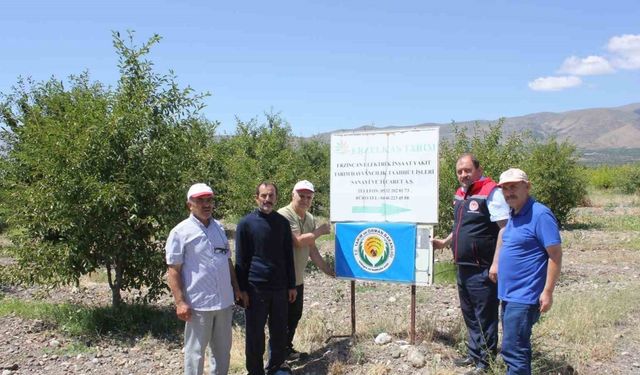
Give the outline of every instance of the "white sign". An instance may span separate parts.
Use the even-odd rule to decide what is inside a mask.
[[[438,156],[439,128],[433,127],[383,131],[341,133],[331,134],[331,167],[330,190],[331,222],[349,221],[406,222],[435,224],[438,220]]]

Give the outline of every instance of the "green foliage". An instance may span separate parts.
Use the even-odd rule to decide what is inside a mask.
[[[434,284],[456,284],[456,266],[453,262],[449,261],[441,262],[434,262]]]
[[[216,180],[207,168],[211,161],[207,155],[212,143],[216,124],[197,118],[203,95],[193,95],[191,88],[179,89],[173,75],[159,75],[153,72],[151,62],[142,59],[161,38],[155,36],[137,48],[130,33],[130,48],[116,32],[113,43],[120,58],[120,80],[115,90],[108,89],[99,83],[90,81],[87,73],[70,77],[68,84],[54,79],[40,83],[21,80],[11,94],[6,96],[1,104],[2,138],[8,148],[3,161],[5,167],[3,187],[7,191],[8,221],[13,228],[11,238],[15,246],[14,255],[22,271],[25,282],[55,285],[77,282],[81,276],[100,268],[106,269],[115,305],[121,302],[120,291],[147,287],[145,299],[152,299],[167,288],[162,279],[166,269],[161,241],[170,228],[184,217],[184,192],[192,182]]]
[[[491,125],[485,130],[481,130],[477,123],[473,129],[471,137],[467,133],[470,129],[458,127],[455,123],[453,131],[454,136],[452,141],[441,140],[440,144],[439,189],[439,222],[436,228],[437,236],[446,236],[451,230],[453,222],[453,211],[452,196],[455,189],[459,184],[456,176],[455,167],[457,160],[461,154],[472,152],[480,162],[485,175],[497,181],[501,172],[507,169],[521,164],[525,156],[523,150],[526,144],[531,138],[527,135],[513,134],[505,138],[502,132],[503,118],[497,124]]]
[[[123,305],[117,308],[111,307],[90,307],[74,305],[65,303],[59,304],[35,301],[26,301],[10,298],[0,299],[0,316],[5,316],[9,314],[13,314],[26,319],[37,319],[53,325],[61,331],[71,336],[93,337],[108,334],[124,334],[142,336],[148,333],[158,337],[177,336],[180,332],[182,323],[175,318],[175,312],[171,309],[160,309],[141,304]]]
[[[539,201],[548,206],[562,225],[566,224],[574,208],[586,197],[585,183],[582,171],[577,163],[576,150],[574,146],[566,142],[559,143],[553,138],[541,143],[536,143],[531,146],[529,155],[522,165],[522,169],[526,171],[532,184],[531,194]]]
[[[299,180],[306,179],[314,183],[317,192],[311,212],[325,216],[328,212],[329,188],[329,145],[316,140],[295,140],[292,135],[290,125],[277,114],[266,113],[266,123],[259,125],[257,118],[246,122],[238,121],[235,136],[223,139],[218,146],[222,150],[221,155],[222,164],[226,166],[223,184],[216,185],[220,201],[219,211],[226,216],[241,217],[255,207],[255,188],[258,183],[267,180],[274,182],[278,187],[278,206],[289,204],[292,186]]]
[[[613,189],[628,194],[640,193],[640,163],[627,164],[615,166],[604,165],[598,167],[588,168],[585,171],[586,178],[590,186],[601,189]]]
[[[614,185],[614,181],[616,178],[616,167],[606,165],[601,167],[589,168],[585,169],[585,177],[590,185],[598,189],[611,189]]]
[[[496,124],[491,125],[485,130],[480,130],[476,123],[471,136],[466,135],[471,129],[459,128],[454,124],[454,134],[453,141],[442,141],[440,146],[439,215],[439,223],[436,230],[438,236],[446,236],[451,230],[453,219],[452,193],[455,187],[459,186],[455,172],[455,165],[459,156],[464,153],[473,153],[479,160],[485,176],[491,177],[497,182],[501,173],[510,167],[519,167],[527,173],[533,184],[532,195],[551,209],[562,225],[567,222],[572,210],[586,195],[582,170],[578,165],[575,147],[565,142],[560,144],[554,139],[541,143],[537,142],[528,134],[511,134],[505,138],[502,132],[503,119]]]

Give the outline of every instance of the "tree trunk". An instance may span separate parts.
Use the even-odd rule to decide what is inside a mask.
[[[108,283],[112,293],[112,307],[117,308],[121,306],[122,300],[120,288],[122,284],[122,271],[116,264],[115,271],[115,281],[112,275],[111,270],[111,266],[107,265],[107,271]]]

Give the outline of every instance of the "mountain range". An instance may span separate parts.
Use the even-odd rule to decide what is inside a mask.
[[[640,102],[622,106],[609,108],[591,108],[557,113],[549,112],[543,112],[514,117],[504,117],[503,133],[507,134],[529,132],[538,139],[545,139],[554,136],[561,141],[568,141],[576,146],[583,154],[583,159],[598,159],[609,158],[613,155],[624,155],[620,162],[640,160]],[[386,127],[366,126],[359,127],[350,131],[433,126],[439,126],[441,137],[449,140],[452,136],[453,124],[425,123],[408,126],[390,126]],[[468,121],[455,123],[460,127],[472,129],[476,123],[480,129],[498,123],[497,119],[492,121],[484,120]],[[317,135],[321,139],[329,139],[331,132]]]

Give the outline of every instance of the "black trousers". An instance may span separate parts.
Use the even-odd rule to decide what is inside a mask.
[[[292,303],[288,303],[288,327],[287,331],[288,335],[287,348],[289,349],[293,348],[293,341],[298,324],[302,316],[303,309],[304,291],[304,284],[296,286],[297,294],[296,300]]]
[[[272,374],[281,367],[285,360],[285,351],[287,335],[287,321],[288,293],[287,289],[271,290],[260,290],[250,285],[248,292],[249,296],[249,307],[245,310],[246,330],[245,350],[246,362],[246,367],[250,375],[265,375],[265,370],[263,366],[263,356],[265,349],[265,335],[264,328],[268,320],[269,336],[269,359],[266,369],[268,374]]]
[[[462,313],[468,332],[467,348],[469,356],[474,359],[478,367],[488,368],[491,360],[495,357],[497,349],[499,320],[498,315],[499,301],[497,297],[497,285],[488,278],[488,269],[479,267],[458,265],[457,284]]]

